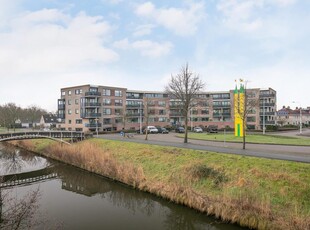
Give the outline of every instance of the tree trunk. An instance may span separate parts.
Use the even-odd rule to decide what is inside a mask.
[[[188,128],[188,122],[187,121],[188,117],[186,114],[185,119],[185,128],[184,126],[185,130],[184,143],[188,143],[188,131],[187,126]]]
[[[243,148],[245,151],[246,139],[245,126],[245,122],[243,119]]]

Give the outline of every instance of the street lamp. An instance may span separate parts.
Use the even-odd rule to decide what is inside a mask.
[[[300,111],[299,120],[300,130],[300,134],[302,134],[302,108],[300,105]],[[299,104],[301,103],[294,101],[291,103]]]
[[[98,137],[98,118],[96,118],[96,129],[97,139]]]
[[[140,134],[142,134],[142,101],[140,101],[140,115],[139,113],[140,117],[139,120],[140,118]]]
[[[265,135],[265,128],[266,130],[265,123],[265,100],[263,97],[263,135]]]

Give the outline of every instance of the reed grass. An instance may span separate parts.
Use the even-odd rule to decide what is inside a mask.
[[[310,229],[310,165],[308,164],[233,155],[169,147],[95,139],[91,139],[71,146],[63,145],[56,143],[33,143],[27,144],[23,142],[19,143],[32,150],[40,152],[47,156],[108,177],[123,182],[143,191],[147,191],[172,201],[218,217],[225,221],[256,229],[294,229],[299,230]]]

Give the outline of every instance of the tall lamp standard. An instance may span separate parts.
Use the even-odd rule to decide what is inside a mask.
[[[98,139],[98,120],[100,119],[96,118],[96,133]]]
[[[300,111],[299,120],[300,130],[300,134],[302,134],[302,109],[300,105]],[[293,101],[292,103],[301,104],[299,102]]]
[[[263,133],[265,136],[265,128],[266,130],[265,123],[265,99],[263,99]]]
[[[140,103],[140,115],[139,113],[140,117],[140,119],[139,117],[140,121],[140,134],[142,134],[142,100]]]

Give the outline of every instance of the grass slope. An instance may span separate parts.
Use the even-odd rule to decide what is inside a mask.
[[[242,226],[259,229],[310,229],[310,164],[232,155],[169,147],[96,139],[92,139],[71,146],[63,145],[45,140],[20,141],[19,144],[29,149],[43,153],[48,156],[123,182],[142,190],[150,192],[178,203],[183,204],[223,219],[224,220],[238,223]]]

